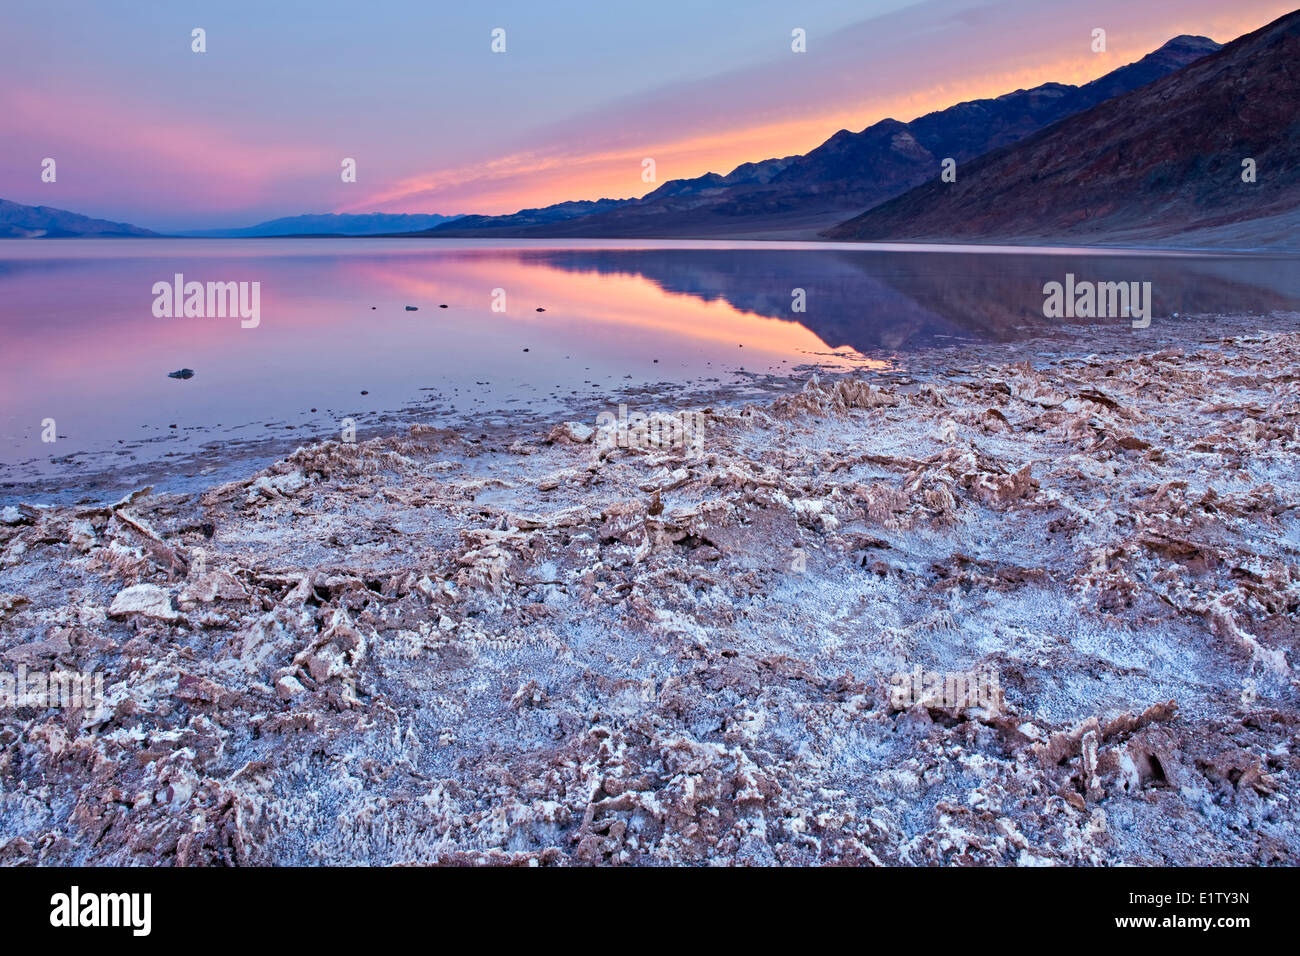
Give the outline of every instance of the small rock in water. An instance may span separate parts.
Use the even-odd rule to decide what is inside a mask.
[[[168,377],[176,379],[188,379],[193,377],[195,373],[192,369],[186,368],[185,368],[168,373]]]
[[[406,311],[418,311],[418,307],[408,305],[405,308]]]
[[[528,348],[523,348],[522,352],[528,352],[531,350]]]
[[[362,395],[367,395],[370,393],[366,390],[363,390],[359,393]]]
[[[446,309],[450,307],[446,304],[440,304],[439,308]]]
[[[547,311],[545,309],[541,307],[537,307],[536,310],[538,313]]]

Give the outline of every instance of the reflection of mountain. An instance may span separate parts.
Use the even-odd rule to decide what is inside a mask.
[[[1290,259],[1112,256],[881,251],[783,250],[578,249],[574,250],[529,250],[521,258],[568,271],[642,276],[669,292],[710,300],[723,299],[737,309],[802,324],[831,347],[848,346],[862,352],[922,347],[952,335],[1006,342],[1023,334],[1025,328],[1050,324],[1042,315],[1044,282],[1062,281],[1067,273],[1098,281],[1151,281],[1155,316],[1173,313],[1234,313],[1300,309],[1300,260]],[[806,290],[806,312],[792,312],[793,289]]]

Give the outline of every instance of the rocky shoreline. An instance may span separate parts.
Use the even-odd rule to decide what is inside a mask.
[[[0,706],[0,861],[9,864],[707,864],[1294,864],[1300,854],[1297,652],[1300,634],[1300,320],[1293,315],[1189,323],[1147,334],[1063,331],[1052,341],[935,353],[904,374],[813,378],[781,397],[699,408],[700,442],[612,441],[589,422],[484,438],[415,424],[400,435],[305,446],[259,472],[192,494],[134,493],[111,505],[9,506],[0,511],[0,668],[102,674],[103,706]],[[995,676],[998,696],[890,695],[899,674]]]

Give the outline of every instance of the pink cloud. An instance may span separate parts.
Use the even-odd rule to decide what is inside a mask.
[[[143,104],[83,90],[41,91],[11,89],[0,91],[0,110],[16,133],[10,137],[4,168],[5,178],[19,183],[28,177],[32,185],[24,197],[31,201],[63,207],[74,203],[127,204],[140,208],[224,211],[258,204],[274,198],[281,187],[311,169],[333,169],[339,159],[319,148],[282,142],[274,131],[246,127],[236,131],[184,114],[167,113]],[[39,183],[39,162],[45,155],[56,159],[60,176],[52,187]]]

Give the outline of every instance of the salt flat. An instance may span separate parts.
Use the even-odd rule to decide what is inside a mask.
[[[784,396],[703,406],[703,441],[678,448],[606,442],[584,422],[482,437],[419,425],[357,444],[308,444],[266,469],[194,494],[135,494],[112,506],[7,507],[0,525],[0,657],[8,664],[105,672],[103,711],[24,708],[0,710],[0,859],[13,863],[469,863],[1295,864],[1299,852],[1296,659],[1300,600],[1300,316],[1158,321],[1148,332],[1063,330],[1047,340],[937,350],[905,374],[808,378]],[[996,673],[1002,697],[995,706],[893,705],[890,678],[914,670]]]

